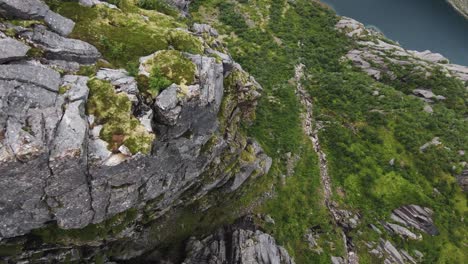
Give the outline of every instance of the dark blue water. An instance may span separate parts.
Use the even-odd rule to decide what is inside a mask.
[[[446,57],[453,63],[468,65],[468,20],[460,15],[444,0],[321,0],[330,6],[340,15],[350,17],[359,21],[367,25],[371,25],[375,26],[379,29],[389,38],[400,43],[404,48],[418,51],[429,50],[440,53]]]

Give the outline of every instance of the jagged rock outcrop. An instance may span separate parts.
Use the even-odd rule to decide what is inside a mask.
[[[415,249],[411,254],[406,251],[402,249],[398,249],[393,243],[387,240],[381,238],[378,242],[371,242],[365,243],[369,250],[369,253],[379,259],[382,259],[384,264],[404,264],[409,263],[414,264],[418,263],[423,259],[423,254]]]
[[[421,240],[422,238],[423,237],[419,234],[416,234],[412,232],[408,229],[402,226],[396,224],[388,223],[383,223],[384,227],[391,233],[398,235],[404,238],[408,238],[414,240]]]
[[[267,173],[272,161],[254,140],[247,138],[238,128],[241,121],[248,122],[254,117],[256,103],[261,91],[260,85],[227,55],[219,52],[226,59],[221,62],[204,55],[182,54],[195,65],[193,84],[173,84],[158,94],[149,105],[138,90],[136,79],[121,69],[100,69],[93,78],[73,74],[81,64],[93,64],[102,56],[96,48],[85,42],[64,37],[66,30],[59,29],[60,20],[55,17],[47,20],[47,12],[52,12],[41,1],[0,1],[3,13],[26,19],[44,19],[48,26],[38,25],[28,28],[8,25],[0,27],[1,39],[6,47],[14,45],[17,47],[1,55],[0,68],[0,224],[0,246],[18,245],[22,247],[37,238],[30,233],[45,229],[57,234],[72,229],[105,227],[109,221],[117,221],[121,215],[131,215],[132,226],[106,237],[97,236],[91,241],[67,241],[70,246],[62,247],[51,243],[25,249],[19,254],[7,257],[6,261],[30,261],[33,255],[42,254],[41,262],[64,261],[66,257],[77,261],[82,245],[88,253],[107,243],[128,237],[143,239],[149,232],[136,223],[154,221],[174,207],[191,204],[214,190],[228,193],[239,189],[246,180]],[[86,108],[93,97],[92,88],[96,80],[112,87],[112,94],[128,98],[132,105],[127,118],[132,118],[131,124],[141,127],[154,138],[149,153],[134,153],[123,144],[113,148],[102,132],[106,124],[96,116],[87,114]],[[26,54],[30,47],[44,50],[31,60]],[[131,256],[141,254],[155,245],[149,244]],[[16,38],[6,38],[5,29],[14,31]],[[269,237],[259,235],[267,244],[271,242]],[[209,29],[210,34],[214,36],[215,29]],[[272,246],[273,253],[280,252]],[[56,69],[62,69],[62,76]]]
[[[81,64],[91,64],[96,62],[101,56],[98,50],[92,45],[80,40],[66,38],[48,30],[47,28],[41,25],[37,25],[32,30],[26,29],[19,34],[32,43],[37,45],[45,51],[45,58],[52,60],[59,60],[77,62]]]
[[[244,218],[233,225],[222,228],[213,234],[206,237],[200,240],[193,238],[188,242],[187,249],[187,257],[183,263],[188,264],[208,263],[217,264],[232,263],[247,264],[294,264],[294,261],[283,247],[277,245],[275,239],[269,235],[257,229],[253,223],[248,218]]]
[[[448,0],[449,3],[461,14],[466,18],[468,19],[468,0]]]
[[[392,66],[401,67],[410,67],[409,69],[414,72],[420,72],[427,75],[434,69],[439,67],[444,70],[446,74],[459,79],[465,82],[468,81],[468,67],[454,64],[450,64],[448,59],[439,54],[428,51],[419,52],[404,49],[401,46],[386,39],[380,32],[367,28],[361,23],[353,19],[341,16],[341,20],[337,23],[335,27],[346,34],[350,38],[354,39],[359,47],[349,51],[344,58],[349,60],[356,66],[374,78],[379,80],[386,76],[391,79],[397,79],[396,74],[391,70]]]
[[[408,205],[400,207],[394,210],[390,218],[395,221],[408,227],[413,227],[430,235],[436,235],[439,233],[432,219],[433,211],[429,208],[423,207],[416,205]]]
[[[69,35],[72,31],[75,25],[73,21],[58,14],[50,10],[48,6],[44,2],[40,0],[25,0],[21,1],[13,0],[0,0],[0,16],[11,18],[43,20],[52,30],[58,33],[63,36]]]

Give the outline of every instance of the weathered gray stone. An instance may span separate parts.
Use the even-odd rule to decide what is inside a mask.
[[[440,142],[440,138],[438,137],[434,137],[431,141],[426,143],[420,147],[420,151],[423,152],[429,147],[432,146],[438,146],[442,144],[442,142]]]
[[[229,190],[233,191],[237,190],[248,178],[252,178],[257,174],[262,175],[269,171],[272,161],[273,160],[263,153],[263,151],[259,145],[254,141],[247,145],[245,150],[243,150],[244,155],[244,159],[241,159],[244,165],[237,175],[236,175],[232,184]]]
[[[188,242],[187,249],[187,256],[183,264],[211,263],[216,264],[230,263],[249,264],[293,264],[294,261],[283,247],[277,245],[275,239],[269,235],[255,229],[254,225],[243,220],[244,222],[218,230],[215,234],[209,236],[201,240],[197,240],[193,238]]]
[[[175,125],[182,109],[181,105],[178,105],[179,101],[177,96],[177,92],[179,89],[179,85],[174,84],[169,87],[161,92],[155,99],[155,106],[156,112],[155,112],[157,120],[162,123],[168,125]]]
[[[334,264],[345,264],[346,262],[346,261],[343,257],[339,257],[333,256],[331,258],[331,263]]]
[[[417,205],[406,205],[401,207],[394,210],[390,218],[395,221],[408,227],[413,227],[430,235],[436,235],[439,233],[436,226],[434,224],[432,218],[433,211],[431,209],[422,207]]]
[[[47,63],[50,66],[55,69],[58,69],[65,73],[72,74],[77,72],[80,70],[80,66],[82,66],[78,63],[73,61],[55,60],[48,60]]]
[[[87,85],[89,78],[84,76],[70,75],[65,75],[63,78],[62,83],[62,87],[66,87],[67,90],[64,95],[70,102],[73,102],[78,100],[82,100],[86,101],[88,97],[89,93],[89,89]]]
[[[50,28],[54,31],[63,36],[67,36],[73,31],[75,24],[72,20],[64,17],[50,10],[45,14],[44,20],[48,27]]]
[[[51,91],[58,92],[60,83],[60,74],[54,70],[44,67],[33,66],[25,65],[0,65],[0,80],[9,81],[16,81],[24,83],[32,84]]]
[[[11,61],[20,59],[25,58],[27,53],[30,48],[30,47],[21,42],[11,38],[2,38],[4,39],[0,39],[0,64],[3,63]]]
[[[57,91],[60,83],[60,76],[57,72],[41,66],[21,65],[0,65],[0,134],[4,135],[0,139],[0,187],[0,237],[10,237],[25,234],[32,229],[41,227],[46,222],[51,220],[52,216],[43,198],[45,196],[46,180],[50,173],[48,165],[48,151],[49,141],[54,135],[56,126],[61,116],[61,105],[58,99]]]
[[[216,37],[219,35],[216,29],[207,24],[204,24],[194,23],[192,26],[191,30],[195,33],[200,35],[205,33],[210,35],[214,37]]]
[[[408,238],[414,240],[421,240],[422,238],[423,237],[419,234],[416,234],[412,232],[408,229],[399,225],[390,223],[385,223],[384,226],[388,231],[392,233],[400,236],[404,238]]]
[[[400,253],[390,241],[381,239],[381,246],[388,255],[388,258],[387,258],[390,262],[388,263],[394,263],[403,264],[405,263]]]
[[[72,61],[84,64],[88,64],[95,63],[101,56],[98,50],[90,44],[80,40],[65,38],[53,32],[47,30],[44,26],[38,25],[34,29],[33,31],[24,31],[21,35],[30,41],[38,45],[44,49],[46,58],[53,60],[57,60]]]
[[[11,18],[30,19],[43,19],[49,10],[49,7],[43,2],[39,0],[0,0],[0,15]]]
[[[175,7],[180,11],[183,16],[187,16],[188,15],[188,11],[189,5],[192,1],[193,0],[163,0],[165,1],[171,5]]]
[[[96,73],[96,78],[108,81],[115,87],[117,92],[124,92],[129,98],[133,102],[137,102],[138,100],[136,96],[138,94],[138,90],[137,83],[134,77],[129,76],[128,72],[122,69],[114,69],[102,68]]]

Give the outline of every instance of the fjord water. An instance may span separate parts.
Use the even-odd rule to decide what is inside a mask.
[[[371,25],[376,27],[381,31],[389,38],[400,43],[404,48],[418,51],[429,50],[440,53],[449,59],[452,63],[468,65],[468,20],[460,15],[444,0],[322,0],[327,4],[333,8],[339,15],[350,17],[357,20],[366,25]]]

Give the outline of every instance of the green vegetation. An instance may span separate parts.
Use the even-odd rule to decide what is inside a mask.
[[[155,240],[174,254],[189,236],[205,234],[249,211],[272,215],[275,225],[256,220],[293,255],[297,263],[328,263],[331,255],[343,255],[341,237],[331,222],[327,210],[323,205],[317,158],[307,137],[303,134],[300,115],[303,110],[295,95],[294,66],[300,63],[305,65],[304,85],[314,100],[314,116],[323,126],[320,136],[322,147],[327,155],[335,193],[333,198],[341,207],[357,211],[362,216],[359,228],[350,233],[357,246],[362,263],[375,263],[379,261],[370,255],[363,241],[378,241],[379,237],[366,225],[388,219],[392,210],[402,205],[414,203],[432,208],[440,235],[432,237],[424,235],[422,241],[407,241],[386,233],[382,236],[408,252],[417,249],[425,253],[425,263],[466,263],[467,230],[463,219],[468,216],[467,197],[461,191],[454,177],[462,171],[460,163],[467,159],[457,152],[468,149],[467,100],[466,84],[448,77],[439,69],[432,71],[430,78],[410,67],[390,66],[397,78],[392,80],[386,76],[380,83],[341,59],[355,44],[333,28],[338,19],[333,12],[312,1],[258,0],[245,1],[201,0],[191,4],[193,22],[210,23],[218,29],[231,54],[264,88],[253,125],[243,124],[241,133],[254,137],[273,160],[269,175],[248,181],[239,192],[227,194],[220,189],[201,199],[189,204],[191,189],[184,196],[187,207],[175,210],[155,222],[151,215],[147,216]],[[117,67],[125,67],[136,76],[138,58],[159,51],[146,65],[149,76],[137,76],[141,91],[153,97],[172,83],[187,85],[194,83],[196,66],[181,52],[202,53],[205,49],[200,39],[178,28],[188,28],[159,0],[140,0],[135,3],[146,10],[139,9],[130,1],[113,1],[126,12],[99,7],[85,8],[73,3],[57,3],[53,8],[78,22],[72,36],[95,44],[103,53],[104,57]],[[87,113],[95,115],[98,124],[103,124],[101,135],[114,150],[124,143],[133,152],[149,152],[153,136],[145,132],[131,113],[131,103],[125,96],[117,94],[109,83],[93,79],[89,83],[91,92]],[[249,77],[236,72],[225,79],[225,96],[220,114],[221,130],[231,128],[226,118],[232,113],[235,96],[232,92],[237,81],[246,82]],[[413,89],[424,87],[448,99],[433,104],[434,114],[423,112],[424,103],[410,95]],[[308,246],[304,236],[312,228],[320,230],[319,247],[324,251],[320,255]],[[224,174],[238,171],[238,161],[230,161],[231,155],[221,156]],[[89,239],[106,236],[111,230],[104,227],[91,226]],[[37,233],[41,238],[55,241],[63,236],[47,229]],[[438,136],[443,144],[420,151],[420,146]],[[239,156],[248,163],[253,160],[252,150],[247,147]],[[220,135],[214,135],[203,150],[207,152]],[[92,76],[97,68],[82,68],[84,74]],[[202,181],[211,182],[213,175],[206,175]],[[275,195],[266,200],[262,195],[267,192]],[[80,234],[70,233],[65,236],[74,239]],[[298,157],[296,162],[289,157]],[[291,165],[295,171],[289,173]],[[370,41],[378,40],[369,36]]]
[[[204,50],[204,48],[202,42],[199,38],[193,36],[182,30],[175,30],[170,32],[168,36],[167,35],[169,45],[171,45],[174,49],[194,54],[202,54]]]
[[[179,15],[179,11],[177,10],[166,2],[167,1],[161,0],[138,0],[137,3],[138,6],[144,9],[153,10],[175,17]]]
[[[173,50],[168,50],[164,51],[161,51],[155,54],[153,58],[144,66],[149,67],[152,74],[154,77],[154,74],[163,74],[167,78],[173,82],[177,84],[186,84],[188,85],[193,83],[195,79],[196,66],[193,62],[188,59],[181,53],[177,51]],[[154,70],[155,67],[158,70]]]
[[[117,67],[126,67],[130,72],[132,65],[136,64],[139,58],[167,48],[171,45],[176,49],[187,52],[197,53],[203,50],[200,42],[197,37],[193,36],[188,32],[180,30],[176,33],[171,33],[177,28],[187,28],[187,26],[179,21],[175,18],[155,11],[139,9],[131,0],[123,0],[117,3],[125,12],[118,10],[110,9],[102,5],[98,5],[92,8],[84,7],[75,2],[63,2],[57,3],[51,6],[57,12],[75,21],[76,25],[70,37],[83,40],[92,44],[98,48],[102,53],[104,57]]]
[[[364,226],[388,218],[392,210],[404,204],[414,203],[434,208],[436,225],[441,229],[441,235],[434,237],[425,236],[422,242],[405,242],[389,236],[401,248],[422,250],[426,255],[426,263],[463,263],[463,245],[467,240],[462,218],[467,216],[466,197],[457,185],[453,176],[460,172],[460,162],[464,159],[456,151],[467,148],[466,102],[467,94],[462,83],[447,77],[440,71],[433,72],[431,78],[408,72],[411,68],[396,71],[399,78],[379,83],[339,59],[354,45],[333,29],[336,19],[333,13],[315,4],[304,1],[287,2],[281,0],[245,2],[206,0],[196,2],[192,5],[194,21],[211,21],[222,33],[234,58],[262,84],[264,92],[258,108],[256,122],[247,131],[259,141],[267,154],[275,159],[269,177],[277,177],[285,173],[285,154],[289,152],[300,156],[295,175],[287,179],[284,186],[275,185],[277,196],[266,203],[259,211],[271,214],[277,225],[267,227],[293,254],[297,263],[309,263],[315,258],[323,257],[322,262],[330,261],[323,254],[318,256],[306,248],[303,236],[305,229],[327,217],[324,209],[316,204],[320,197],[312,194],[319,186],[315,158],[306,158],[310,150],[305,151],[299,116],[300,107],[294,94],[293,71],[295,65],[302,62],[306,67],[306,88],[313,97],[315,117],[326,126],[319,135],[328,157],[331,175],[336,192],[335,198],[343,207],[358,210],[363,217],[356,240],[376,237]],[[422,101],[409,96],[412,90],[421,87],[429,88],[448,99],[434,104],[434,115],[424,113]],[[418,148],[436,136],[440,137],[443,145],[420,152]],[[315,177],[315,183],[308,186],[309,195],[315,197],[307,203],[302,189],[307,183],[307,177]],[[375,263],[375,259],[368,255],[366,247],[362,243],[360,251],[363,263]],[[310,211],[323,213],[308,218],[302,213]],[[326,234],[333,234],[329,225],[321,224]],[[324,246],[325,253],[334,252]],[[439,195],[434,194],[434,187],[439,191]],[[377,90],[381,96],[372,95]],[[446,246],[437,246],[438,241]],[[307,169],[301,171],[301,164]],[[394,166],[389,164],[394,158]]]
[[[33,230],[32,235],[44,243],[54,244],[59,243],[63,245],[76,244],[82,244],[88,242],[94,241],[97,239],[105,239],[111,235],[116,235],[123,231],[130,224],[136,219],[137,215],[136,209],[130,209],[125,212],[118,214],[107,220],[99,224],[91,224],[82,229],[60,229],[56,224],[52,224],[44,228]]]
[[[116,94],[113,86],[107,82],[95,79],[92,79],[87,83],[90,90],[89,100],[87,106],[87,113],[95,116],[97,125],[102,123],[103,127],[100,133],[100,137],[109,143],[110,150],[115,151],[122,145],[126,145],[132,153],[142,152],[143,153],[149,153],[154,136],[154,134],[149,133],[132,114],[131,110],[132,106],[130,101],[125,94]]]

